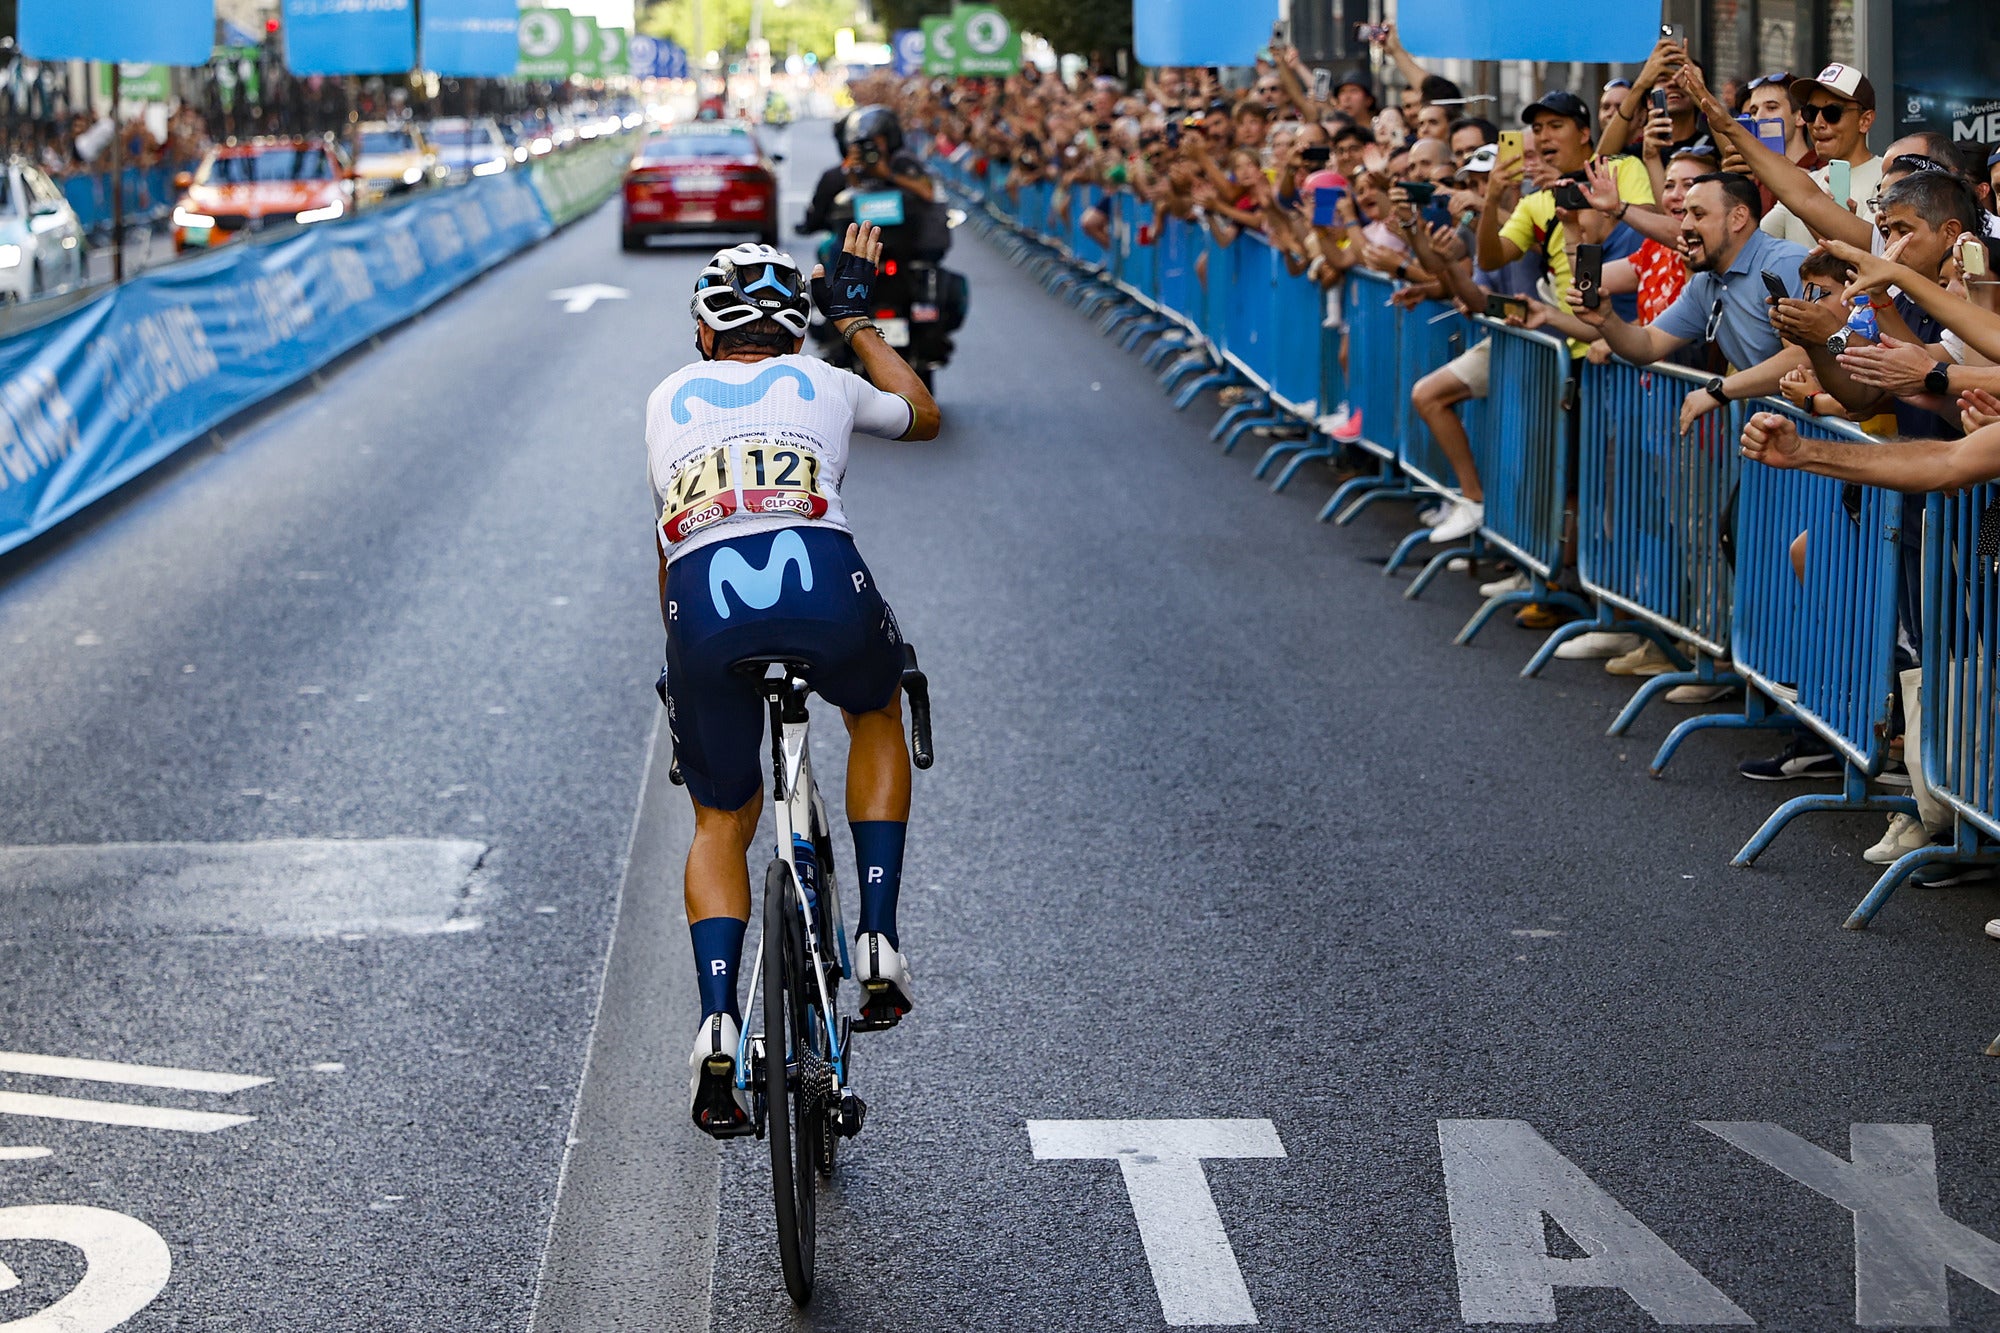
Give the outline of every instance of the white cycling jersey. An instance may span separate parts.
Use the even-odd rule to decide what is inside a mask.
[[[751,362],[699,360],[674,372],[651,393],[647,415],[648,468],[661,547],[670,562],[715,541],[800,524],[849,532],[839,494],[853,430],[889,439],[906,436],[914,422],[914,409],[904,397],[879,390],[855,374],[806,355],[789,354]]]

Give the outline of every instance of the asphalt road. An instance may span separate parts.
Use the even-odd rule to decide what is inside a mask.
[[[660,782],[651,681],[659,653],[641,433],[647,391],[690,354],[686,294],[706,246],[621,256],[608,210],[511,262],[290,400],[0,565],[0,962],[8,979],[0,1107],[0,1151],[0,1209],[81,1204],[138,1217],[166,1241],[172,1277],[127,1329],[1149,1329],[1248,1317],[1280,1329],[1430,1330],[1534,1321],[1591,1333],[1675,1324],[1821,1331],[1856,1324],[1857,1259],[1871,1323],[2000,1327],[2000,1191],[1989,1037],[2000,1025],[1989,891],[1905,891],[1865,935],[1838,929],[1871,877],[1858,858],[1880,822],[1842,816],[1797,825],[1750,873],[1726,861],[1781,794],[1733,776],[1758,740],[1702,736],[1655,782],[1644,771],[1665,708],[1626,743],[1602,735],[1628,690],[1591,667],[1517,678],[1534,639],[1502,624],[1467,651],[1449,643],[1477,596],[1457,577],[1410,605],[1376,565],[1409,516],[1383,505],[1349,530],[1312,524],[1328,479],[1312,471],[1276,498],[1206,441],[1210,405],[1177,416],[1142,368],[969,234],[953,253],[973,282],[973,316],[940,383],[947,433],[932,445],[858,441],[845,497],[863,549],[934,680],[939,765],[919,778],[903,915],[921,1007],[900,1030],[858,1039],[870,1120],[821,1205],[819,1295],[795,1318],[778,1277],[762,1144],[707,1145],[685,1125],[683,1056],[694,1009],[678,906],[683,796]],[[0,1239],[23,1284],[0,1294],[0,1321],[43,1307],[82,1271],[72,1249]],[[822,126],[793,131],[792,194],[828,159]],[[21,1053],[247,1076],[234,1081],[38,1063]],[[567,316],[547,293],[597,281],[632,293]],[[154,1108],[99,1124],[26,1095]],[[1774,1132],[1695,1123],[1773,1124],[1864,1170],[1832,1166]],[[839,792],[839,728],[819,729],[827,786]]]

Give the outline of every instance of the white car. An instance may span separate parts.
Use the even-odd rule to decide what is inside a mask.
[[[21,302],[83,284],[87,279],[87,247],[84,227],[62,192],[39,167],[17,159],[0,166],[0,302]]]

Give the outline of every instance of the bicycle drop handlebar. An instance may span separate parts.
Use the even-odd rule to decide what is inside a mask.
[[[927,675],[919,669],[914,647],[905,641],[904,648],[905,664],[901,684],[910,701],[912,755],[915,768],[927,770],[933,765],[934,757]]]

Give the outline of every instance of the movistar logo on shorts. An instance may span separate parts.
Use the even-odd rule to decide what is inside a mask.
[[[725,410],[737,410],[760,403],[777,382],[787,379],[794,381],[800,398],[809,402],[817,397],[812,382],[803,370],[795,366],[777,365],[766,369],[745,384],[713,378],[699,377],[691,379],[677,389],[670,403],[670,413],[676,423],[685,425],[691,421],[690,400],[699,400]]]
[[[814,586],[812,568],[805,543],[796,530],[786,529],[776,534],[762,568],[753,567],[733,546],[718,550],[709,567],[709,584],[714,605],[719,618],[728,619],[732,614],[727,594],[732,592],[750,609],[765,610],[775,605],[783,595],[786,570],[796,563],[801,591],[810,592]]]

